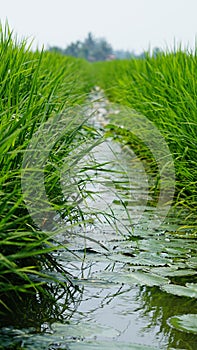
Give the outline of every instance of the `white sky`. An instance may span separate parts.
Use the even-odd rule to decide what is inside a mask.
[[[197,32],[197,0],[0,0],[0,19],[3,24],[7,18],[10,26],[19,37],[27,37],[34,38],[34,47],[50,46],[56,45],[64,48],[73,41],[82,40],[87,36],[88,32],[92,32],[95,37],[105,37],[108,42],[112,45],[114,49],[123,49],[133,50],[137,53],[144,51],[151,47],[173,48],[175,41],[185,46],[194,47],[195,39]]]

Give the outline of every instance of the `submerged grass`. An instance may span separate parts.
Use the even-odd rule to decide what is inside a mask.
[[[60,267],[51,254],[58,246],[53,240],[53,235],[47,228],[43,229],[36,224],[30,215],[21,185],[21,178],[24,172],[24,158],[28,151],[31,159],[32,154],[28,146],[32,138],[46,123],[59,115],[64,115],[65,121],[69,111],[84,103],[91,86],[91,79],[83,78],[88,69],[86,61],[64,57],[55,53],[41,52],[32,52],[25,41],[19,42],[6,24],[5,28],[0,27],[0,82],[0,169],[1,174],[0,179],[0,279],[1,313],[10,312],[15,309],[18,301],[23,301],[27,293],[35,296],[39,305],[43,298],[55,302],[54,286],[58,285],[72,295],[73,286],[68,273]],[[75,119],[75,110],[72,114],[72,122],[64,123],[62,133],[51,146],[49,157],[45,165],[44,176],[45,187],[48,194],[47,201],[42,203],[44,206],[50,205],[56,213],[64,212],[64,224],[71,225],[83,221],[81,213],[76,207],[75,202],[71,204],[67,203],[60,189],[60,167],[69,160],[69,164],[80,161],[82,155],[77,156],[76,149],[81,149],[83,144],[83,154],[89,151],[90,141],[94,139],[96,133],[90,128],[84,127],[84,115],[79,112]],[[35,200],[38,188],[32,187],[37,183],[29,180],[30,190]],[[43,157],[39,149],[34,149],[34,160]],[[43,169],[37,167],[36,171],[42,173]],[[32,172],[26,163],[26,171]],[[75,150],[74,156],[69,155]],[[62,278],[57,277],[60,272]]]
[[[197,170],[196,165],[197,161],[196,157],[197,135],[197,62],[196,58],[197,52],[192,53],[183,52],[180,48],[175,52],[158,53],[155,58],[147,53],[145,59],[136,59],[121,61],[114,61],[102,63],[96,63],[94,67],[98,85],[102,87],[111,101],[129,107],[145,116],[155,124],[164,137],[169,147],[174,160],[176,175],[176,196],[175,200],[176,204],[188,209],[193,217],[196,217],[197,196],[196,187]],[[118,115],[114,115],[111,119],[112,124],[114,121],[117,136],[121,136],[124,141],[136,149],[140,150],[140,143],[136,146],[136,141],[131,132],[129,132],[129,127],[132,123],[132,116],[118,119]],[[141,155],[146,157],[147,150],[142,146],[142,150]],[[122,125],[123,129],[116,127]]]

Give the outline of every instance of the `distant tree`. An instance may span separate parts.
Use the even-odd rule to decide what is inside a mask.
[[[61,53],[68,56],[73,56],[79,58],[83,58],[87,60],[92,62],[99,61],[104,61],[114,59],[114,58],[119,59],[142,58],[146,57],[144,52],[140,53],[142,54],[137,55],[133,52],[121,50],[114,51],[111,45],[103,38],[95,39],[90,31],[84,41],[76,41],[74,44],[73,42],[64,49],[55,46],[49,48],[49,51],[53,51]],[[158,48],[155,48],[154,55],[158,54]]]
[[[63,51],[65,55],[71,56],[78,57],[79,53],[80,43],[78,40],[76,43],[72,43]]]
[[[61,47],[54,46],[53,47],[49,47],[48,51],[56,52],[59,53],[63,54],[63,49],[59,48]]]
[[[100,61],[107,60],[110,55],[112,55],[113,51],[112,47],[111,46],[106,40],[102,38],[98,39],[95,39],[92,34],[93,33],[88,33],[88,35],[83,42],[77,41],[76,43],[72,43],[69,45],[63,50],[55,46],[56,47],[50,47],[49,50],[59,52],[69,56],[75,56],[73,57],[83,58],[90,61]]]

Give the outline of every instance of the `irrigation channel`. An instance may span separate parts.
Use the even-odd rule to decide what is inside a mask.
[[[172,209],[160,227],[150,227],[150,220],[154,215],[155,208],[147,204],[150,197],[147,174],[142,163],[134,153],[108,138],[107,140],[95,148],[92,155],[98,164],[105,164],[103,171],[90,171],[92,181],[88,185],[88,190],[94,194],[84,205],[98,212],[105,211],[107,217],[99,217],[87,226],[83,234],[78,228],[73,234],[67,232],[59,238],[62,243],[66,242],[68,249],[55,253],[58,259],[69,273],[74,276],[73,283],[77,285],[72,297],[68,296],[67,308],[62,311],[63,322],[54,321],[51,325],[47,320],[43,323],[41,334],[33,328],[6,328],[1,336],[2,344],[7,343],[11,337],[17,341],[21,340],[21,349],[50,349],[91,350],[120,349],[125,350],[178,349],[195,350],[197,346],[196,322],[197,307],[196,303],[197,289],[196,269],[197,265],[197,249],[195,239],[188,236],[184,239],[177,234],[177,230],[182,224],[180,215],[176,215],[176,211]],[[91,95],[92,105],[90,113],[94,112],[91,121],[98,129],[102,129],[102,125],[106,123],[109,111],[108,102],[99,89]],[[59,300],[60,305],[65,298],[63,294]]]

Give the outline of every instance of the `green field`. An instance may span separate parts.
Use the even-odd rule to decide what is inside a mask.
[[[25,41],[19,42],[7,26],[0,29],[0,169],[0,232],[1,251],[0,278],[1,314],[8,314],[8,325],[10,316],[20,303],[31,297],[36,306],[34,312],[37,313],[41,299],[48,310],[48,318],[55,319],[54,314],[62,313],[57,309],[53,311],[59,296],[57,289],[67,291],[72,301],[77,290],[73,284],[72,277],[55,258],[55,253],[67,247],[56,242],[55,234],[61,233],[61,229],[53,229],[55,214],[63,223],[63,230],[82,226],[91,221],[95,213],[82,211],[78,205],[79,201],[92,194],[85,191],[86,182],[90,180],[85,174],[86,169],[98,171],[98,165],[93,161],[87,164],[81,161],[100,142],[107,138],[112,138],[120,143],[122,147],[127,146],[133,149],[142,162],[151,182],[153,177],[152,191],[154,200],[148,204],[153,205],[158,199],[160,188],[157,160],[145,142],[132,132],[135,121],[141,116],[145,116],[161,134],[167,145],[174,162],[175,172],[175,192],[172,205],[185,212],[184,228],[189,231],[194,239],[197,228],[196,219],[197,197],[196,187],[197,181],[197,158],[196,154],[197,138],[197,52],[191,54],[180,49],[175,52],[160,53],[153,57],[148,54],[144,59],[137,59],[92,63],[51,52],[32,52]],[[95,85],[101,87],[113,107],[122,109],[123,113],[118,114],[111,112],[109,124],[100,132],[87,122],[87,116],[84,111],[90,104],[88,97]],[[63,166],[65,175],[65,193],[61,189],[61,170]],[[47,196],[40,195],[40,189],[44,183]],[[41,323],[46,320],[41,318]]]
[[[196,165],[197,125],[197,67],[196,52],[193,54],[179,50],[175,52],[160,53],[155,57],[151,57],[148,53],[145,59],[137,59],[99,63],[95,67],[95,74],[97,77],[97,84],[104,89],[110,101],[127,106],[145,116],[154,123],[165,139],[169,147],[174,160],[176,175],[176,193],[175,202],[192,211],[195,216],[197,200],[196,183],[197,172]],[[112,119],[116,125],[123,125],[125,129],[125,134],[122,129],[122,138],[130,144],[135,146],[136,144],[131,133],[129,135],[129,127],[132,123],[132,115],[131,118],[124,118],[119,121],[117,117]],[[117,129],[119,135],[121,131]]]
[[[42,203],[44,208],[41,226],[47,223],[48,217],[45,209],[49,206],[56,212],[63,216],[66,225],[72,225],[83,221],[82,215],[76,207],[77,203],[67,204],[63,197],[59,185],[61,163],[67,161],[71,169],[75,158],[75,165],[82,157],[82,149],[84,153],[88,152],[89,145],[94,143],[95,133],[90,129],[84,127],[85,116],[75,116],[78,106],[85,103],[88,93],[92,87],[91,78],[87,79],[87,73],[88,63],[82,60],[64,57],[55,53],[41,52],[32,52],[25,42],[18,42],[17,38],[6,28],[0,27],[0,78],[1,82],[0,95],[0,167],[1,171],[0,182],[0,220],[1,257],[0,274],[1,306],[5,309],[9,310],[15,302],[16,298],[20,299],[21,293],[32,292],[38,292],[52,297],[45,287],[44,277],[61,285],[56,277],[46,276],[51,270],[58,271],[58,266],[49,253],[57,249],[51,239],[51,234],[37,226],[30,216],[26,206],[24,194],[21,187],[21,179],[24,169],[24,158],[29,155],[28,144],[36,132],[42,133],[40,140],[48,136],[45,147],[51,140],[52,144],[48,161],[45,165],[44,178],[48,196],[47,203],[40,197],[40,207]],[[30,194],[35,196],[38,191],[37,184],[33,178],[29,177]],[[51,122],[56,123],[62,123],[61,131],[55,135],[55,126]],[[29,158],[34,154],[34,158],[41,156],[36,148]],[[34,215],[40,215],[40,208],[34,207]],[[54,126],[54,130],[49,140],[50,126]],[[37,174],[42,162],[37,164]],[[45,125],[46,130],[38,129]],[[64,122],[65,118],[69,120],[68,124]],[[52,143],[52,136],[56,141]],[[79,146],[81,150],[76,154]],[[26,165],[28,172],[28,161]],[[67,287],[67,282],[63,287]]]

